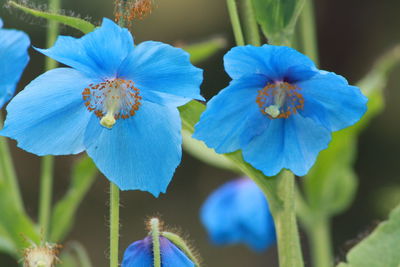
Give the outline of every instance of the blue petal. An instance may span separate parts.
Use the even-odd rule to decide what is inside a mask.
[[[110,78],[115,78],[120,65],[133,48],[133,38],[128,30],[120,27],[110,20],[105,18],[103,21],[102,26],[78,39],[66,36],[60,36],[53,47],[49,49],[36,49],[40,52],[60,62],[83,72],[93,77],[101,77],[105,79]]]
[[[277,174],[284,168],[290,169],[294,173],[299,176],[305,175],[314,163],[319,152],[327,147],[331,139],[331,134],[329,130],[309,118],[305,118],[298,114],[290,116],[288,119],[276,119],[272,120],[269,126],[263,134],[252,139],[248,145],[243,148],[243,157],[248,162],[268,176],[273,176]]]
[[[27,151],[40,155],[52,154],[54,155],[73,154],[81,152],[85,149],[83,142],[84,133],[91,114],[84,106],[81,93],[85,87],[93,81],[74,69],[66,68],[58,68],[45,73],[34,80],[21,92],[13,99],[7,107],[7,116],[4,128],[0,134],[18,140],[18,146]]]
[[[148,41],[137,45],[121,66],[118,75],[121,77],[132,80],[141,91],[142,96],[147,100],[156,103],[175,106],[184,104],[192,99],[204,100],[200,93],[200,86],[203,79],[202,70],[193,66],[190,62],[189,54],[182,49],[158,42]],[[169,99],[164,100],[165,96]]]
[[[256,47],[249,45],[232,48],[224,57],[224,63],[226,72],[234,79],[236,79],[246,75],[257,74],[262,74],[275,81],[280,81],[285,80],[289,82],[293,82],[299,80],[312,76],[315,71],[315,65],[308,57],[291,48],[283,46],[264,45],[261,47]]]
[[[111,130],[101,126],[97,117],[93,116],[89,123],[87,131],[85,134],[85,143],[89,156],[93,159],[97,166],[106,177],[117,185],[121,190],[141,190],[150,192],[157,197],[160,192],[165,192],[176,168],[180,162],[181,158],[181,122],[177,109],[158,105],[150,102],[143,101],[138,111],[134,116],[125,120],[119,119]]]
[[[201,212],[202,222],[206,227],[214,243],[221,245],[239,243],[245,243],[253,249],[259,251],[264,250],[275,242],[275,229],[272,217],[270,213],[268,204],[262,192],[252,181],[248,179],[240,179],[229,182],[222,186],[212,193],[203,206]]]
[[[146,237],[145,239],[137,241],[133,243],[125,250],[122,262],[122,267],[146,267],[153,266],[152,244],[152,240],[151,237]]]
[[[348,85],[347,81],[343,77],[330,72],[321,72],[319,74],[308,80],[302,81],[297,84],[301,89],[304,99],[304,110],[299,112],[304,116],[309,117],[321,124],[328,129],[332,131],[336,131],[352,125],[360,119],[367,110],[367,106],[366,104],[368,100],[357,87]]]
[[[285,129],[285,145],[284,154],[286,163],[284,167],[291,170],[294,173],[299,176],[305,176],[314,163],[320,151],[327,148],[331,138],[331,134],[329,130],[315,122],[311,119],[302,117],[301,115],[297,114],[288,118]]]
[[[231,81],[230,85],[221,91],[218,95],[214,97],[208,102],[206,111],[202,115],[199,122],[195,127],[194,138],[204,141],[209,147],[214,148],[217,153],[228,153],[240,149],[240,137],[245,130],[250,140],[257,132],[247,128],[249,117],[256,112],[260,113],[256,100],[258,90],[263,88],[267,84],[268,80],[263,76],[257,75],[243,77],[240,79]]]
[[[193,267],[195,266],[193,262],[177,247],[165,237],[160,237],[160,241],[161,257],[162,267]],[[153,265],[148,265],[151,266]]]
[[[18,82],[29,60],[28,49],[30,45],[30,41],[28,36],[23,32],[15,30],[4,29],[0,29],[0,103],[0,108],[14,95],[15,89]],[[2,27],[2,22],[0,22],[0,28]]]
[[[1,18],[0,19],[0,28],[4,27],[3,26],[3,22]]]
[[[246,145],[242,149],[243,156],[245,160],[251,164],[256,168],[264,172],[265,175],[270,176],[277,175],[284,166],[284,153],[286,152],[284,149],[285,140],[284,137],[285,119],[272,119],[267,127],[262,134],[256,136]]]

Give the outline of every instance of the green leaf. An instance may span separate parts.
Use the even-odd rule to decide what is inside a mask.
[[[265,35],[268,39],[270,44],[281,45],[290,43],[291,39],[296,23],[301,11],[304,4],[304,0],[252,0],[256,16],[256,20],[260,25]]]
[[[183,49],[187,51],[190,55],[191,63],[195,64],[207,59],[208,58],[213,55],[217,52],[226,47],[226,41],[224,38],[220,37],[216,37],[206,41],[189,45],[183,46]]]
[[[400,255],[399,251],[400,245],[400,204],[390,215],[388,220],[382,223],[366,238],[350,250],[346,258],[348,263],[342,263],[337,266],[340,267],[400,267]]]
[[[16,8],[23,11],[36,17],[39,17],[58,22],[71,27],[77,29],[86,34],[94,30],[95,26],[89,22],[79,18],[62,15],[55,13],[50,12],[46,12],[34,9],[15,2],[13,1],[9,1],[8,4],[12,7]]]
[[[76,163],[73,169],[71,183],[67,192],[61,200],[57,202],[52,213],[50,240],[53,242],[59,242],[67,235],[73,224],[75,215],[78,207],[81,202],[93,183],[97,173],[97,168],[89,157],[84,156]]]
[[[9,186],[6,182],[3,177],[0,177],[0,209],[1,213],[0,218],[0,229],[1,227],[0,235],[4,242],[7,242],[4,244],[10,245],[19,250],[14,253],[15,255],[20,253],[23,248],[30,246],[29,240],[39,245],[40,239],[39,230],[26,213],[15,205],[14,198],[9,189]],[[4,236],[1,232],[6,233]]]
[[[80,243],[76,241],[71,241],[66,244],[64,249],[62,251],[60,258],[61,263],[56,266],[69,267],[92,267],[92,263],[91,262],[87,251],[84,246]]]
[[[321,213],[325,216],[332,216],[345,210],[352,203],[356,189],[357,180],[353,170],[358,135],[368,124],[372,118],[382,111],[384,103],[383,100],[383,89],[385,88],[390,70],[400,61],[400,45],[387,53],[380,59],[377,62],[372,70],[357,84],[369,99],[367,112],[357,124],[349,128],[334,133],[332,141],[328,149],[321,152],[316,163],[307,176],[304,181],[304,191],[308,205],[316,213]],[[300,217],[306,222],[309,215],[299,213]]]

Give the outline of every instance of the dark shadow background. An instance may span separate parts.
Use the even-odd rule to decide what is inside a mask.
[[[182,229],[183,233],[189,234],[207,266],[228,266],[232,267],[257,266],[277,266],[276,247],[262,254],[256,254],[241,246],[215,247],[209,244],[206,234],[198,219],[198,210],[204,200],[211,191],[229,179],[234,178],[233,174],[208,166],[184,153],[182,162],[166,194],[157,199],[144,192],[123,192],[121,214],[121,253],[132,242],[145,237],[144,220],[149,215],[160,214],[168,225]],[[346,241],[357,239],[359,234],[371,228],[375,221],[384,219],[388,212],[400,199],[400,176],[395,167],[400,158],[400,131],[399,120],[400,108],[397,102],[400,98],[400,67],[392,73],[386,93],[387,105],[383,114],[376,118],[360,138],[359,156],[356,165],[360,185],[355,202],[347,212],[335,218],[333,234],[336,255],[340,258],[346,250]],[[335,0],[317,0],[316,6],[321,68],[335,72],[348,78],[351,84],[357,82],[370,68],[377,57],[400,41],[400,2],[396,0]],[[229,46],[233,46],[233,39],[224,0],[157,0],[158,8],[145,21],[137,22],[132,28],[136,41],[155,40],[171,43],[199,41],[213,35],[223,35],[229,40]],[[80,207],[76,220],[75,227],[67,239],[81,241],[88,250],[94,266],[107,266],[108,232],[107,224],[108,208],[108,182],[100,175]],[[36,219],[38,193],[39,157],[16,148],[12,141],[13,151],[25,203],[31,216]],[[0,14],[7,28],[16,28],[26,31],[31,37],[33,46],[45,47],[46,24],[44,20],[34,19],[18,12],[1,9]],[[104,0],[63,0],[63,8],[83,17],[89,16],[92,22],[98,24],[102,17],[112,17],[113,2]],[[228,78],[223,70],[222,57],[225,50],[200,65],[205,71],[205,80],[201,90],[208,99],[227,84]],[[54,201],[62,197],[69,182],[70,166],[74,157],[57,157],[55,174]],[[19,90],[43,72],[44,57],[31,48],[31,61],[19,85]],[[15,260],[0,254],[0,266],[17,266]],[[79,36],[79,32],[63,27],[61,34]],[[40,4],[45,2],[37,0],[28,2]],[[304,248],[307,240],[303,235]]]

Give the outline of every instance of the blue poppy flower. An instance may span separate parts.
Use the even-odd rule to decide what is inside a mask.
[[[262,192],[254,182],[247,178],[241,178],[227,183],[220,187],[210,195],[203,205],[201,211],[201,221],[206,228],[212,241],[218,245],[224,245],[240,243],[246,244],[255,251],[261,251],[266,249],[276,242],[275,228],[272,216],[270,212],[268,203]]]
[[[314,163],[319,152],[327,147],[331,139],[331,132],[339,130],[352,125],[358,121],[366,111],[367,98],[363,96],[359,88],[349,85],[345,78],[330,72],[318,70],[309,58],[293,49],[281,46],[263,45],[262,47],[246,46],[233,48],[224,57],[225,69],[232,79],[230,85],[224,89],[208,103],[207,107],[195,129],[194,137],[205,142],[208,146],[215,149],[219,153],[228,153],[241,149],[245,161],[251,164],[268,176],[276,175],[284,168],[289,169],[297,175],[302,176],[306,174]]]
[[[153,250],[152,239],[150,235],[144,239],[133,243],[125,250],[122,263],[122,267],[146,267],[153,266]],[[166,238],[161,236],[159,237],[160,241],[161,267],[194,267],[195,265],[182,251],[170,241]]]
[[[134,46],[133,39],[128,30],[120,27],[110,20],[104,19],[101,27],[79,39],[61,35],[51,49],[36,49],[42,53],[72,68],[57,68],[44,73],[33,81],[11,101],[7,108],[8,113],[4,128],[0,134],[18,140],[18,146],[25,150],[38,155],[58,155],[75,154],[86,151],[103,174],[123,190],[132,190],[137,189],[151,192],[155,196],[165,191],[181,158],[181,122],[177,107],[186,103],[192,99],[202,99],[199,87],[202,81],[202,70],[191,65],[188,54],[183,50],[158,42],[149,41]]]
[[[28,35],[21,31],[9,29],[3,29],[3,23],[0,18],[0,109],[13,96],[18,82],[29,60],[28,49],[30,45],[30,41]]]

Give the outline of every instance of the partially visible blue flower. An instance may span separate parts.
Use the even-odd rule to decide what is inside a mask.
[[[137,189],[151,192],[155,196],[165,191],[181,158],[181,121],[177,107],[193,99],[202,99],[199,88],[202,81],[202,71],[190,63],[189,54],[182,50],[159,42],[148,41],[134,46],[133,37],[127,29],[120,27],[110,20],[104,19],[101,27],[79,39],[61,35],[51,49],[36,49],[42,53],[72,68],[57,68],[44,73],[33,81],[11,101],[7,108],[8,115],[1,134],[17,140],[20,148],[39,155],[58,155],[75,154],[86,151],[103,174],[123,190],[132,190]]]
[[[14,94],[16,86],[29,60],[28,49],[30,45],[30,41],[28,35],[21,31],[9,29],[3,29],[3,23],[0,18],[0,109]]]
[[[276,237],[274,224],[268,203],[262,192],[254,182],[247,178],[241,178],[227,183],[220,187],[210,195],[203,205],[201,211],[201,219],[203,224],[206,228],[212,241],[218,245],[224,245],[242,243],[247,245],[254,250],[261,251],[266,249],[276,242]]]
[[[153,251],[152,238],[153,237],[149,236],[141,240],[133,243],[125,250],[122,263],[122,267],[146,267],[153,266]],[[161,236],[159,237],[160,241],[161,263],[161,267],[194,267],[195,265],[181,250],[165,237]]]
[[[359,88],[349,85],[345,78],[330,72],[318,70],[314,64],[309,58],[293,49],[282,46],[264,45],[262,47],[246,46],[232,48],[224,57],[225,69],[232,79],[231,84],[208,102],[207,107],[195,129],[194,137],[205,142],[208,146],[215,149],[219,153],[229,153],[241,149],[244,159],[268,176],[276,175],[284,168],[289,169],[297,175],[302,176],[306,174],[314,163],[319,152],[327,147],[331,139],[331,132],[351,126],[359,120],[366,111],[367,98],[362,94]]]

